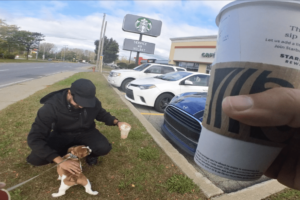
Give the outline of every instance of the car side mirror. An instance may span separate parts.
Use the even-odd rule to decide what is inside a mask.
[[[150,73],[150,70],[146,70],[146,71],[143,72],[145,73]]]
[[[193,82],[189,80],[185,80],[184,83],[186,85],[193,85]]]

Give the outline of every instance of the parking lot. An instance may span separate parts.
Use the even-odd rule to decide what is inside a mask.
[[[254,181],[236,181],[217,176],[202,169],[195,163],[193,157],[189,155],[176,146],[173,142],[166,138],[161,129],[161,127],[164,121],[164,114],[162,113],[157,112],[154,108],[135,104],[132,105],[149,121],[156,130],[160,133],[171,143],[173,147],[177,149],[179,153],[181,153],[194,168],[205,177],[207,178],[218,187],[224,191],[226,193],[234,192],[248,187],[265,181],[270,180],[270,179],[264,176],[258,180]],[[118,87],[120,94],[125,96],[125,92],[121,91]],[[107,78],[109,72],[104,76]]]
[[[200,168],[194,161],[193,157],[184,152],[173,143],[165,137],[187,160],[190,164],[194,166],[196,170],[206,177],[218,187],[224,191],[226,193],[234,192],[265,181],[269,180],[270,179],[264,176],[258,180],[254,181],[236,181],[220,177],[210,173]],[[153,108],[136,104],[133,104],[136,109],[152,124],[154,128],[164,136],[163,131],[162,133],[161,127],[164,121],[164,117],[163,113],[156,112],[154,108]],[[119,90],[122,94],[123,95],[125,95],[125,93]]]

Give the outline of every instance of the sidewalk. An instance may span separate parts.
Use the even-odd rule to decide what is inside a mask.
[[[73,75],[79,71],[67,71],[69,72],[65,72],[59,73],[45,77],[40,78],[25,82],[20,83],[5,87],[0,89],[0,110],[1,110],[10,105],[16,102],[26,98],[31,95],[38,91],[47,87],[47,85],[51,85],[59,81],[69,77]]]
[[[233,193],[225,194],[221,189],[214,185],[211,181],[195,170],[195,168],[190,164],[188,162],[170,143],[163,138],[160,134],[136,108],[124,98],[124,96],[117,89],[113,88],[114,90],[120,97],[133,113],[140,121],[146,129],[156,142],[165,152],[180,169],[190,178],[196,183],[203,192],[207,198],[211,198],[215,200],[229,200],[233,199],[238,200],[256,200],[264,198],[270,195],[278,192],[286,188],[275,180],[268,181]],[[6,107],[31,95],[38,91],[47,87],[47,86],[76,74],[79,71],[71,71],[55,74],[50,76],[37,79],[10,86],[0,89],[0,111]]]

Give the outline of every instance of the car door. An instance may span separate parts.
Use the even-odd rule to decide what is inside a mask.
[[[163,74],[163,66],[157,65],[152,65],[152,66],[145,70],[144,73],[144,77],[153,77]]]
[[[208,92],[209,75],[197,74],[189,77],[180,82],[180,91],[181,93],[190,92]]]

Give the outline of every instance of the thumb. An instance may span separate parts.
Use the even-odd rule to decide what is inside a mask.
[[[0,183],[0,189],[4,188],[6,185],[5,183],[1,182]]]
[[[278,126],[287,125],[295,128],[300,126],[300,90],[296,89],[286,88],[281,87],[279,88],[275,88],[259,93],[249,95],[231,96],[225,98],[222,103],[222,108],[225,114],[231,118],[235,119],[245,124],[253,126]]]

